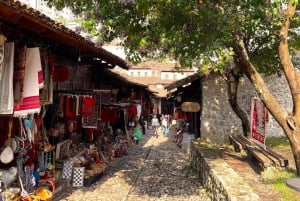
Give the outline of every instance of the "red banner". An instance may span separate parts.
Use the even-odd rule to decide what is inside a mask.
[[[252,100],[251,109],[251,136],[255,141],[264,146],[265,146],[265,138],[266,138],[265,134],[267,118],[267,110],[264,104],[261,100],[257,98],[253,98]]]

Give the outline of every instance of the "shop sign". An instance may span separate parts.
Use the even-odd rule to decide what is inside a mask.
[[[187,112],[198,112],[200,109],[200,104],[196,102],[184,102],[183,104],[182,102],[181,109],[182,111]]]
[[[265,135],[267,119],[268,119],[267,114],[268,112],[264,104],[261,100],[257,98],[253,98],[252,100],[251,109],[251,138],[259,144],[265,147],[265,143],[266,135]]]

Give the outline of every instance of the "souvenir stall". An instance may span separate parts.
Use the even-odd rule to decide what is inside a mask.
[[[50,144],[56,146],[55,153],[56,169],[60,174],[62,180],[71,180],[71,186],[76,187],[89,185],[101,177],[102,173],[106,170],[107,166],[101,151],[97,149],[96,142],[99,134],[98,130],[100,105],[100,100],[98,95],[83,91],[79,93],[74,92],[73,94],[60,92],[54,94],[54,100],[53,104],[47,107],[47,111],[44,118],[45,127],[47,131]]]
[[[22,43],[18,41],[9,41],[5,35],[0,34],[0,112],[1,132],[5,134],[1,136],[0,169],[1,177],[1,198],[8,200],[25,200],[30,198],[46,200],[50,198],[55,190],[55,164],[54,151],[55,147],[47,143],[46,135],[42,132],[43,125],[42,118],[43,112],[42,105],[52,104],[52,87],[53,55],[47,48],[39,47]]]
[[[115,157],[120,157],[124,155],[127,155],[127,151],[128,147],[136,144],[134,129],[139,126],[138,123],[139,113],[137,112],[140,105],[131,103],[105,103],[101,105],[101,121],[100,132],[101,134],[98,139],[98,146],[100,146],[100,149],[107,153],[110,161],[114,160]]]
[[[58,190],[60,181],[65,181],[68,185],[63,187],[77,187],[90,185],[102,176],[107,167],[105,157],[97,145],[97,141],[101,126],[100,115],[100,98],[99,94],[89,90],[70,90],[63,92],[57,88],[59,82],[64,82],[74,75],[70,72],[79,70],[76,68],[70,69],[59,56],[46,45],[9,39],[4,34],[0,34],[0,132],[4,134],[0,136],[0,196],[2,200],[50,200]],[[90,76],[84,73],[81,79],[85,80],[84,76]],[[81,88],[86,86],[81,84]]]
[[[181,80],[179,80],[167,86],[166,88],[168,91],[169,101],[173,103],[174,112],[173,113],[173,119],[181,121],[183,120],[189,122],[189,127],[188,132],[195,135],[193,136],[196,138],[200,137],[200,128],[201,120],[200,115],[201,117],[202,108],[200,107],[202,99],[201,86],[201,80],[198,74],[193,74]]]
[[[126,62],[101,48],[97,48],[91,43],[66,28],[57,24],[47,17],[14,1],[5,1],[0,3],[1,20],[0,25],[0,133],[0,178],[1,182],[0,195],[1,200],[50,200],[63,187],[77,187],[90,185],[101,177],[102,173],[107,169],[107,162],[125,154],[127,147],[135,143],[134,138],[128,130],[128,119],[132,117],[136,120],[136,115],[130,117],[127,107],[130,103],[117,103],[117,100],[112,101],[111,88],[105,88],[110,93],[100,93],[94,88],[103,89],[94,85],[95,80],[101,80],[103,77],[94,77],[96,68],[109,67],[117,65],[127,68]],[[107,85],[112,86],[111,79],[109,79]],[[110,97],[104,101],[105,96]],[[119,94],[113,94],[115,98]],[[18,23],[23,23],[20,27]]]

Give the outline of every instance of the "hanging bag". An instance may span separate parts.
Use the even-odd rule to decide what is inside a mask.
[[[8,138],[4,146],[4,149],[1,151],[0,156],[0,160],[2,163],[7,164],[11,162],[14,158],[14,153],[12,148],[11,147],[11,136],[13,121],[11,120],[9,120],[9,125]]]
[[[25,135],[26,135],[25,131],[23,127],[22,121],[23,120],[19,119],[20,127],[20,138],[19,136],[15,136],[12,138],[11,139],[11,147],[14,153],[22,153],[24,150],[24,145]]]

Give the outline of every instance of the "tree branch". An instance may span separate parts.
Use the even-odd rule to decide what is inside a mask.
[[[294,111],[294,115],[299,117],[300,113],[300,98],[299,87],[300,85],[296,70],[293,65],[290,58],[290,55],[288,47],[288,33],[290,26],[291,20],[295,13],[296,9],[296,5],[291,3],[291,1],[289,1],[289,2],[286,14],[286,18],[281,28],[279,37],[280,41],[279,46],[279,55],[283,70],[289,85],[292,95],[293,99]]]
[[[257,92],[259,97],[273,116],[278,122],[282,127],[286,127],[286,119],[288,115],[287,111],[284,109],[278,101],[271,93],[267,87],[264,81],[253,65],[252,65],[250,61],[242,40],[237,36],[236,37],[236,42],[233,46],[233,47],[235,54],[237,65],[240,67],[242,71],[248,78],[253,84]]]

